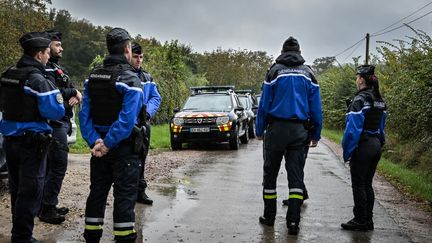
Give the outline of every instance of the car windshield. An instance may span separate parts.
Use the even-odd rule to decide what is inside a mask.
[[[248,97],[246,96],[239,96],[239,101],[240,99],[241,104],[244,108],[248,109],[249,107]]]
[[[198,96],[193,96],[189,97],[185,104],[182,110],[201,111],[220,111],[224,112],[229,111],[232,109],[232,104],[230,96],[226,95],[196,95]]]

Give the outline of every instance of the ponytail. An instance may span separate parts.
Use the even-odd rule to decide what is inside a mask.
[[[373,75],[366,75],[362,77],[365,79],[366,83],[367,86],[372,88],[373,92],[377,99],[382,100],[382,97],[380,93],[379,87],[379,83],[378,79],[375,74],[371,74]]]

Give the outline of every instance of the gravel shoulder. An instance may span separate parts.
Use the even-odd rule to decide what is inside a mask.
[[[90,172],[89,168],[90,154],[69,154],[69,159],[68,168],[59,197],[59,206],[69,207],[70,211],[67,215],[66,221],[60,225],[52,225],[40,222],[38,218],[35,218],[34,236],[39,239],[55,239],[57,234],[62,234],[62,238],[70,239],[70,242],[83,242],[81,235],[83,230],[84,222],[85,203],[88,195],[90,182],[89,177]],[[151,183],[158,179],[170,176],[173,170],[187,163],[192,163],[196,160],[205,155],[205,151],[184,150],[180,152],[168,151],[151,151],[146,162],[145,177],[151,189]],[[0,242],[8,242],[12,225],[11,220],[11,212],[10,199],[9,195],[6,191],[3,180],[0,184]],[[106,221],[110,222],[112,218],[111,214],[113,202],[112,190],[108,199],[106,214]],[[66,237],[64,234],[71,234]],[[49,240],[46,242],[54,242]]]

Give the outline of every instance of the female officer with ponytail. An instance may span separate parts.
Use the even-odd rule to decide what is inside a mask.
[[[384,131],[386,115],[386,106],[380,94],[378,80],[374,73],[374,66],[370,65],[362,65],[357,68],[357,75],[356,84],[358,91],[348,108],[346,119],[346,127],[342,143],[344,161],[350,161],[350,166],[354,203],[353,213],[355,217],[346,223],[341,224],[341,227],[346,230],[357,230],[364,231],[373,230],[373,220],[374,192],[372,186],[372,182],[378,162],[381,156],[381,149],[385,141]]]

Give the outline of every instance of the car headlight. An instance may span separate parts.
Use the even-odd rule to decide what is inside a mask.
[[[174,125],[183,125],[184,123],[184,119],[182,118],[174,118],[173,121]]]
[[[216,122],[217,125],[221,125],[226,124],[229,122],[229,117],[225,116],[223,117],[217,117]]]

